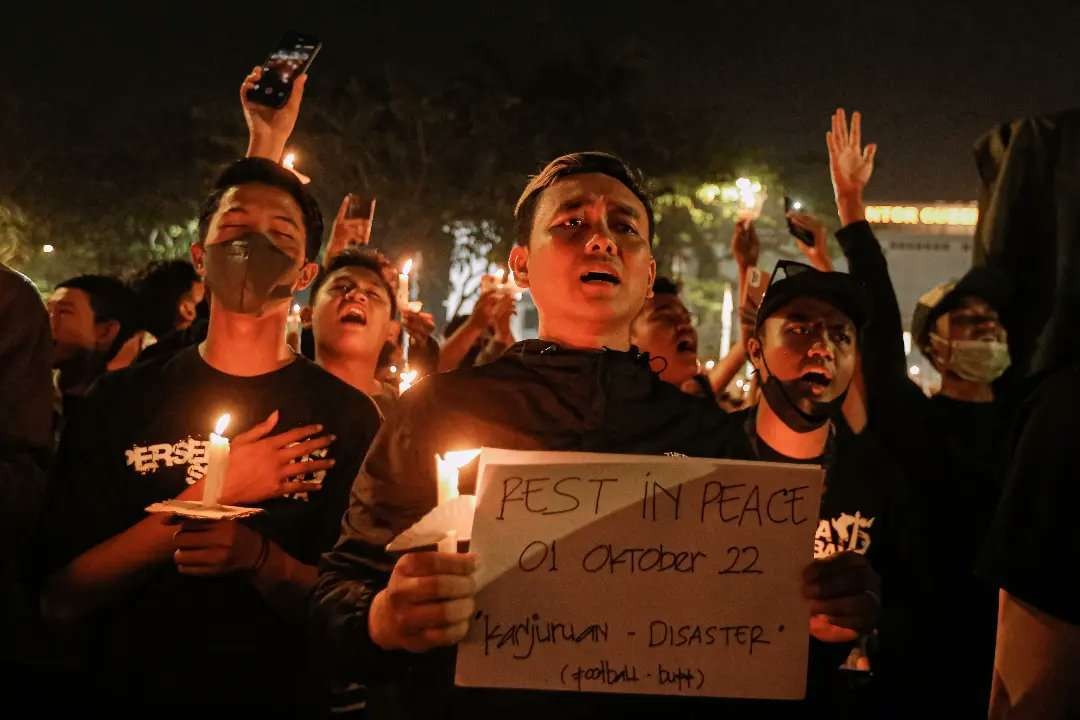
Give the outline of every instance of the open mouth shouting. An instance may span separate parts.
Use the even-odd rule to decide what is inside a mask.
[[[817,367],[807,370],[800,376],[797,382],[812,395],[821,395],[828,389],[832,382],[833,378],[832,373],[825,368]]]
[[[616,269],[610,265],[605,264],[592,266],[580,274],[579,279],[584,285],[592,287],[608,287],[613,288],[618,287],[621,283],[621,279]]]
[[[696,355],[697,351],[697,340],[696,333],[689,332],[679,334],[676,344],[676,351],[679,353],[691,353]]]
[[[354,304],[348,304],[339,312],[339,322],[346,324],[352,324],[362,326],[366,326],[367,322],[367,318],[365,310],[361,306]]]

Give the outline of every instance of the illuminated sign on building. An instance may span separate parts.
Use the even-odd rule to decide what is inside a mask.
[[[898,205],[875,205],[867,206],[865,211],[867,221],[874,224],[929,225],[975,227],[978,219],[978,207],[974,204],[969,205],[932,205],[920,206]]]

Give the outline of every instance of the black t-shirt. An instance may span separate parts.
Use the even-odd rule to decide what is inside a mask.
[[[819,524],[814,538],[813,557],[821,559],[846,550],[865,555],[882,577],[886,607],[904,602],[910,580],[910,551],[905,542],[905,522],[911,518],[903,500],[903,481],[899,468],[868,431],[856,436],[840,418],[823,456],[810,459],[794,459],[780,453],[758,437],[754,429],[756,407],[731,414],[733,422],[717,455],[725,458],[820,465],[826,469],[825,486],[821,501]],[[862,673],[846,673],[839,670],[854,645],[847,643],[823,643],[811,638],[806,711],[844,715],[865,709],[869,701],[868,678]],[[895,633],[904,625],[902,621],[893,622],[887,611],[882,618]],[[895,604],[888,599],[892,585],[897,587]]]
[[[1014,596],[1065,622],[1080,626],[1080,597],[1074,575],[1080,564],[1080,524],[1073,513],[1080,498],[1080,461],[1076,452],[1075,412],[1080,403],[1080,367],[1073,365],[1047,376],[1026,401],[1018,419],[1015,445],[1001,502],[986,544],[981,570],[988,579]]]
[[[226,411],[233,417],[228,436],[246,430],[278,409],[280,418],[272,434],[317,422],[338,438],[330,448],[312,454],[334,458],[337,464],[323,476],[321,490],[262,503],[265,512],[245,522],[303,563],[314,565],[336,540],[351,485],[379,423],[379,413],[368,397],[299,356],[281,370],[254,377],[230,376],[213,369],[193,346],[172,357],[104,376],[89,394],[85,411],[62,439],[58,469],[51,491],[46,535],[51,564],[56,567],[144,518],[148,504],[174,497],[205,473],[207,437],[216,419]],[[153,569],[102,616],[102,656],[94,661],[99,686],[134,702],[271,705],[282,707],[305,701],[306,636],[302,622],[280,617],[243,575],[203,578],[179,575],[171,561]]]

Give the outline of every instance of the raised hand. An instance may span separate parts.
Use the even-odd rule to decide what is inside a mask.
[[[824,224],[813,215],[802,213],[788,212],[787,217],[795,227],[810,231],[813,235],[813,245],[809,246],[800,241],[795,242],[799,249],[806,257],[811,265],[820,271],[829,272],[833,270],[833,265],[827,249],[827,231]]]
[[[348,218],[347,214],[350,198],[347,194],[343,199],[331,228],[330,238],[324,258],[324,267],[329,266],[330,262],[347,247],[355,245],[366,246],[370,241],[372,222],[372,218]]]
[[[400,309],[401,321],[411,338],[418,343],[425,343],[435,330],[435,321],[432,314],[425,312],[415,312],[406,307]]]
[[[221,504],[248,505],[294,493],[318,491],[321,486],[312,482],[303,482],[297,479],[312,473],[329,470],[335,463],[334,459],[314,460],[300,460],[314,451],[329,447],[336,438],[332,435],[319,435],[323,429],[321,425],[309,425],[270,436],[269,432],[276,426],[279,416],[276,410],[267,419],[231,440],[229,464],[222,491]]]
[[[844,109],[839,108],[832,117],[832,130],[826,133],[826,141],[830,158],[830,171],[835,192],[838,197],[855,192],[861,193],[872,175],[874,158],[877,150],[876,144],[871,143],[862,148],[861,141],[861,114],[857,111],[853,113],[849,130]]]
[[[277,162],[281,161],[285,146],[294,129],[298,116],[307,79],[306,74],[295,77],[287,103],[282,108],[274,108],[250,101],[247,96],[261,77],[263,69],[257,65],[244,80],[240,88],[240,98],[244,116],[249,132],[248,157],[262,157]]]
[[[736,222],[732,239],[732,254],[740,270],[757,265],[760,251],[760,244],[752,220],[744,219]]]

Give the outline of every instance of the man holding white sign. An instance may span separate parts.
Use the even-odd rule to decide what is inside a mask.
[[[645,709],[689,711],[688,704],[621,696],[451,690],[453,647],[465,637],[476,610],[476,556],[415,551],[396,559],[383,548],[435,505],[437,493],[434,455],[472,447],[652,454],[673,453],[714,458],[743,430],[710,402],[683,394],[651,373],[648,360],[629,344],[630,325],[647,297],[656,270],[651,251],[653,226],[651,204],[638,176],[616,157],[600,153],[578,153],[553,160],[526,188],[515,210],[518,235],[509,263],[518,285],[531,290],[540,315],[540,340],[517,343],[498,361],[482,367],[429,377],[402,398],[401,412],[382,429],[356,482],[338,546],[324,557],[314,599],[316,616],[341,665],[365,674],[372,691],[369,709],[373,716],[425,717],[502,714],[572,717],[622,716]],[[812,563],[805,576],[804,594],[815,599],[815,614],[836,618],[842,628],[823,622],[811,630],[824,641],[846,641],[873,621],[874,608],[865,606],[866,590],[876,591],[876,579],[864,560],[839,554],[834,560]],[[823,454],[827,433],[777,435],[777,450],[790,457],[812,459]],[[461,492],[475,493],[475,472],[463,472]],[[851,377],[850,370],[829,380],[843,391]],[[790,551],[809,560],[810,542]],[[722,702],[704,708],[711,713],[728,706]],[[788,703],[779,710],[797,710],[802,704]],[[755,703],[748,711],[772,709]]]

